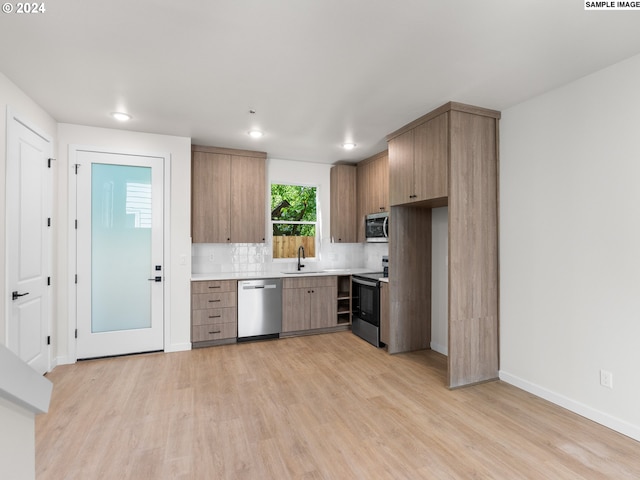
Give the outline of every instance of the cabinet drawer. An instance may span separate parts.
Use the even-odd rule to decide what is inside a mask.
[[[213,308],[236,307],[236,291],[232,292],[208,293],[192,294],[192,310],[197,310]]]
[[[309,288],[327,286],[337,286],[337,276],[318,276],[316,277],[294,278],[284,278],[282,284],[283,288]]]
[[[231,322],[229,323],[225,323],[214,325],[197,325],[192,327],[192,342],[196,342],[234,338],[237,336],[237,322]]]
[[[232,323],[237,321],[237,308],[216,308],[212,309],[193,310],[192,314],[192,326],[209,325],[227,323]]]
[[[225,280],[223,281],[197,281],[191,283],[191,288],[192,294],[216,293],[223,292],[235,292],[237,287],[237,282],[232,280]]]

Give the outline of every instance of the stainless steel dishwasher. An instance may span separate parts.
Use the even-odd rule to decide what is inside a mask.
[[[282,279],[272,279],[244,280],[238,282],[238,341],[254,340],[279,337],[282,323]]]

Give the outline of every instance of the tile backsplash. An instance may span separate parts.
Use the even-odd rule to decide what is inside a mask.
[[[271,244],[263,244],[237,243],[235,244],[192,244],[192,273],[248,272],[253,273],[295,270],[296,266],[296,259],[273,261]],[[319,254],[315,260],[306,259],[305,263],[309,269],[366,268],[374,271],[381,271],[381,257],[388,254],[388,244],[340,244],[332,243],[327,240],[321,243]]]

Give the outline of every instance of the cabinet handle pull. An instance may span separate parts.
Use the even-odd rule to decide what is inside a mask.
[[[222,332],[219,330],[215,331],[210,331],[209,334],[217,334]]]
[[[217,300],[209,300],[209,303],[213,303],[222,301],[219,299],[215,299]]]
[[[213,315],[211,316],[207,317],[209,318],[219,318],[222,316],[220,315]]]
[[[210,286],[207,288],[212,289],[217,288],[221,288],[221,286]]]

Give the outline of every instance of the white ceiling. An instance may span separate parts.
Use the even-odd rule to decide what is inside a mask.
[[[385,135],[450,100],[501,110],[636,54],[640,52],[640,12],[584,11],[582,0],[151,0],[45,0],[45,14],[0,14],[0,70],[60,122],[192,137],[195,144],[266,151],[273,158],[332,163],[340,160],[357,161],[386,149]],[[110,118],[110,111],[128,111],[134,118],[124,126]],[[267,134],[260,140],[251,139],[246,132],[256,126]],[[359,147],[348,153],[339,147],[345,141],[354,141]]]

